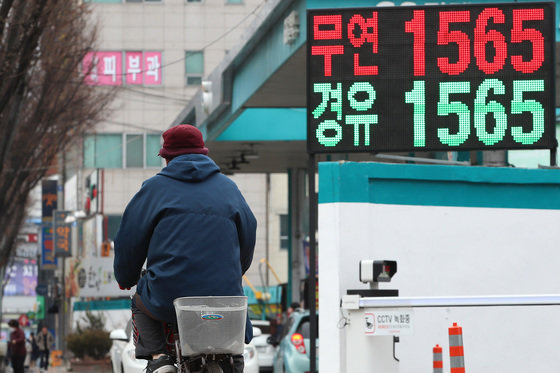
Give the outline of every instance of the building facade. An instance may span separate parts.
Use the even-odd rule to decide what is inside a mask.
[[[65,210],[85,210],[88,216],[86,221],[96,215],[102,222],[85,225],[101,227],[89,242],[80,247],[94,247],[77,254],[91,256],[102,256],[101,249],[102,242],[111,241],[117,231],[124,208],[146,179],[156,174],[165,164],[157,155],[162,143],[161,135],[171,124],[186,104],[205,83],[204,79],[244,37],[247,26],[253,23],[265,1],[257,0],[90,0],[93,22],[99,26],[98,47],[84,59],[83,71],[89,71],[88,82],[104,89],[117,89],[116,98],[112,104],[110,116],[87,135],[74,153],[66,156]],[[237,174],[232,176],[244,194],[259,222],[254,264],[248,274],[249,281],[256,286],[263,285],[258,270],[257,260],[265,258],[270,247],[280,250],[279,238],[271,238],[267,231],[267,211],[274,216],[285,213],[287,201],[269,205],[270,178],[264,174]],[[282,175],[277,186],[279,195],[285,195]],[[279,205],[278,213],[267,208]],[[281,258],[286,254],[272,255]]]

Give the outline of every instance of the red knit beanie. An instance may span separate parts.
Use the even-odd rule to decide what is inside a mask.
[[[179,155],[186,154],[201,154],[208,155],[208,150],[205,146],[202,134],[195,126],[187,124],[182,124],[170,128],[164,132],[162,136],[164,140],[163,146],[160,150],[158,155],[167,159],[171,159]]]

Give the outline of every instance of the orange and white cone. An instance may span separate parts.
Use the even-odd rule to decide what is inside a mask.
[[[443,373],[443,362],[442,357],[443,351],[442,347],[437,344],[436,345],[433,349],[433,373]]]
[[[464,354],[463,344],[462,329],[457,323],[453,323],[453,326],[449,328],[449,338],[450,360],[450,373],[465,373]]]

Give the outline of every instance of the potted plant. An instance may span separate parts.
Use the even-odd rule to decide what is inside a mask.
[[[107,355],[111,347],[112,343],[109,337],[109,332],[104,330],[105,319],[102,314],[95,315],[94,313],[88,310],[82,320],[82,325],[79,319],[76,324],[76,329],[74,333],[69,334],[66,338],[67,346],[74,356],[70,361],[72,371],[81,372],[111,372],[111,363]]]

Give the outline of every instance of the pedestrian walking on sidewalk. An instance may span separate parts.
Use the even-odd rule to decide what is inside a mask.
[[[24,373],[24,361],[27,353],[26,348],[26,341],[24,332],[20,329],[18,321],[13,319],[8,322],[9,327],[11,328],[9,350],[10,348],[10,354],[12,367],[14,373]]]
[[[40,355],[39,348],[35,335],[32,331],[29,336],[28,341],[31,346],[31,352],[29,366],[31,371],[35,372],[36,368],[37,361]]]
[[[37,337],[37,344],[39,348],[40,363],[39,365],[40,369],[46,371],[49,365],[49,359],[50,349],[54,342],[54,338],[52,334],[45,325],[43,326],[40,332]]]

